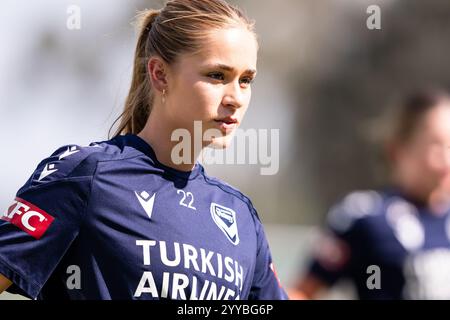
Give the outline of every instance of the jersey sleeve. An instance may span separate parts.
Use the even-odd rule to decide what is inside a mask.
[[[340,234],[336,234],[331,230],[324,230],[319,236],[319,238],[314,249],[313,257],[309,267],[309,274],[320,280],[330,286],[334,284],[338,280],[349,275],[352,255],[351,249],[351,245],[346,237]]]
[[[362,245],[366,243],[364,231],[361,227],[361,223],[367,215],[371,215],[376,212],[377,208],[381,204],[380,196],[374,191],[356,191],[349,194],[333,206],[332,206],[327,215],[327,226],[321,231],[313,249],[312,260],[309,267],[309,274],[315,277],[330,286],[343,277],[352,277],[353,264],[357,262],[360,256]]]
[[[257,236],[257,241],[258,247],[256,257],[256,263],[252,285],[248,300],[285,300],[289,298],[281,285],[276,273],[267,239],[262,225],[255,211],[255,220]]]
[[[0,234],[0,272],[13,282],[10,292],[24,294],[34,300],[78,234],[88,200],[93,172],[92,166],[86,164],[87,152],[78,146],[65,146],[55,151],[52,155],[41,162],[28,180],[18,191],[12,203],[7,210],[1,213]]]

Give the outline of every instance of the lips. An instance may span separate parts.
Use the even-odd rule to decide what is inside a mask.
[[[235,129],[238,124],[238,122],[236,118],[230,117],[224,117],[226,118],[216,119],[214,120],[218,125],[220,129],[221,129],[224,131],[230,131],[234,129]]]
[[[238,123],[237,119],[232,117],[224,117],[226,118],[216,119],[214,120],[217,122],[221,122],[227,124],[227,125],[236,124]]]

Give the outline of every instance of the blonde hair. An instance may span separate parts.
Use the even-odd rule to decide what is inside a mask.
[[[169,64],[173,64],[179,55],[185,53],[194,53],[201,49],[202,42],[209,34],[212,29],[218,29],[236,26],[244,26],[254,34],[254,22],[249,20],[240,9],[227,3],[223,0],[171,0],[166,3],[165,7],[159,10],[153,10],[149,9],[139,13],[137,17],[139,32],[135,53],[131,86],[125,104],[122,114],[116,119],[111,127],[110,131],[116,122],[120,120],[119,125],[113,136],[130,133],[135,134],[139,133],[144,127],[152,109],[154,95],[152,91],[150,78],[146,67],[150,57],[158,56]]]
[[[450,105],[450,97],[447,92],[440,88],[426,88],[418,90],[411,93],[401,101],[399,107],[394,115],[392,116],[393,120],[393,124],[388,136],[388,141],[392,143],[403,144],[409,141],[419,127],[420,123],[428,112],[439,105]]]

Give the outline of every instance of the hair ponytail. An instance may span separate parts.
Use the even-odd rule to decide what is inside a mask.
[[[151,90],[151,84],[147,70],[147,63],[148,59],[147,44],[152,26],[159,14],[161,10],[147,10],[142,12],[137,16],[137,20],[139,31],[139,35],[135,51],[133,71],[131,85],[125,104],[124,110],[120,116],[114,121],[113,126],[120,118],[120,124],[113,136],[130,133],[136,134],[140,132],[144,127],[151,110],[153,96]]]

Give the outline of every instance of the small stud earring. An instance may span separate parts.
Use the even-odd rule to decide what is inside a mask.
[[[167,90],[163,89],[162,96],[162,103],[165,104],[165,99],[166,101],[165,97],[166,91]]]

